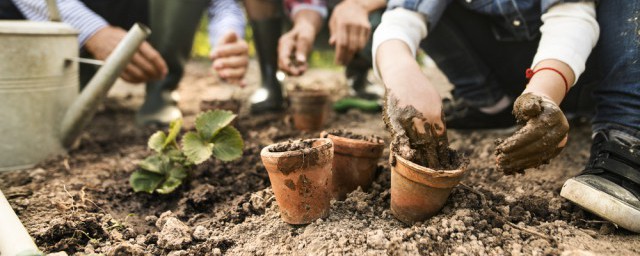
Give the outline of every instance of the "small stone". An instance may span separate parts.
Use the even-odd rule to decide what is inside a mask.
[[[144,219],[147,224],[151,226],[155,224],[158,219],[158,217],[151,215],[147,216]]]
[[[368,232],[367,235],[367,244],[371,247],[375,249],[385,249],[386,245],[390,242],[389,241],[385,236],[383,231],[381,230],[375,230],[377,231]]]
[[[199,241],[203,241],[207,239],[209,237],[210,233],[206,228],[200,225],[199,225],[197,226],[196,226],[192,235],[195,240]]]
[[[189,227],[175,217],[168,217],[164,220],[164,224],[160,233],[158,236],[158,241],[157,243],[160,248],[167,249],[175,250],[180,249],[185,245],[192,241],[191,234]]]
[[[162,229],[167,219],[167,218],[171,217],[175,218],[172,212],[171,211],[167,211],[163,213],[157,219],[155,223],[156,227],[160,229]]]
[[[218,256],[222,255],[222,253],[220,249],[218,248],[214,248],[212,252],[212,255],[214,256]]]

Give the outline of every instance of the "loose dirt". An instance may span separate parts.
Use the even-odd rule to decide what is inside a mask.
[[[365,135],[354,133],[348,130],[336,129],[337,130],[333,130],[327,131],[327,133],[324,137],[326,138],[328,134],[329,134],[341,137],[346,138],[357,140],[361,140],[374,143],[383,143],[384,141],[382,138],[376,135]]]
[[[376,178],[369,192],[356,191],[348,195],[346,201],[332,201],[330,216],[305,226],[293,226],[282,222],[266,172],[260,161],[260,150],[267,145],[292,138],[312,138],[319,134],[299,132],[292,128],[288,115],[268,115],[240,118],[238,125],[246,142],[243,159],[228,163],[213,161],[198,166],[184,186],[171,195],[152,195],[133,192],[128,183],[128,177],[136,168],[136,162],[153,153],[146,148],[146,140],[155,130],[134,127],[135,109],[143,99],[139,91],[115,96],[109,99],[84,134],[81,146],[64,157],[51,159],[30,170],[0,174],[0,187],[41,249],[47,252],[65,251],[70,254],[147,255],[439,255],[447,254],[472,255],[488,254],[493,255],[588,255],[592,253],[607,255],[638,255],[640,251],[640,236],[625,231],[584,211],[558,195],[565,180],[580,172],[588,157],[590,142],[590,127],[573,123],[569,143],[563,152],[549,164],[516,177],[506,176],[495,168],[493,139],[511,134],[503,131],[463,132],[449,131],[450,146],[469,157],[468,175],[453,192],[441,213],[425,222],[407,226],[396,220],[389,211],[390,173],[387,150],[379,162]],[[207,65],[190,65],[180,90],[182,97],[180,104],[186,115],[186,127],[191,127],[198,110],[200,94],[213,90],[220,96],[228,88],[218,84],[206,75]],[[345,129],[368,134],[377,134],[390,141],[379,114],[366,114],[353,110],[330,118],[326,129]],[[314,84],[313,76],[318,77],[316,84],[332,86],[336,96],[347,91],[340,72],[312,71],[304,84]],[[251,74],[258,74],[254,66]]]
[[[391,145],[393,153],[422,166],[428,167],[437,170],[447,170],[458,169],[466,161],[453,150],[449,148],[449,143],[446,132],[444,127],[436,123],[427,121],[423,115],[412,106],[406,106],[400,107],[398,100],[394,95],[392,91],[387,90],[383,113],[385,122],[392,135],[392,140]],[[416,122],[424,123],[422,131],[416,126]],[[396,164],[392,158],[392,165]]]
[[[301,140],[290,140],[286,142],[282,142],[275,145],[269,148],[269,152],[280,152],[295,151],[308,149],[312,148],[312,141],[299,139]]]

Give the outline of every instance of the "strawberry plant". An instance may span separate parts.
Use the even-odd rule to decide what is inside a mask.
[[[162,194],[170,193],[182,184],[183,180],[188,176],[188,171],[196,165],[200,164],[213,157],[223,161],[231,161],[242,156],[243,141],[239,132],[229,124],[237,117],[232,112],[219,110],[201,113],[195,120],[195,132],[187,132],[182,137],[180,146],[177,139],[182,127],[182,119],[174,121],[170,124],[168,132],[158,131],[151,136],[148,141],[148,147],[153,150],[154,154],[141,161],[138,165],[139,169],[130,176],[130,184],[136,193],[141,191],[149,193],[156,192]]]

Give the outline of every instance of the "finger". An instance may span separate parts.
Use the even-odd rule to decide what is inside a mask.
[[[562,138],[558,140],[551,139],[547,137],[544,137],[539,140],[533,142],[528,145],[517,150],[511,151],[512,152],[502,153],[508,158],[512,159],[531,158],[529,157],[537,158],[543,155],[547,152],[551,152],[558,148],[559,143],[562,141]]]
[[[166,76],[168,72],[168,68],[166,63],[158,51],[155,50],[149,43],[145,42],[143,42],[140,47],[139,50],[147,61],[153,65],[154,69],[158,70],[158,73],[162,74],[162,76]]]
[[[246,71],[246,69],[244,68],[229,68],[221,71],[219,73],[220,76],[226,79],[240,79],[245,75]]]
[[[291,61],[291,56],[293,52],[294,44],[293,39],[290,35],[286,34],[279,39],[278,53],[278,60],[279,68],[287,73],[290,73],[292,68]]]
[[[163,75],[160,70],[157,69],[149,62],[142,56],[142,54],[137,52],[134,55],[131,62],[136,66],[140,68],[143,71],[147,77],[154,78],[159,78]]]
[[[542,138],[545,134],[545,129],[534,129],[534,125],[530,123],[521,128],[499,145],[496,147],[497,152],[502,153],[508,153],[526,146],[531,143]]]
[[[227,57],[230,56],[246,54],[248,51],[248,45],[245,43],[239,42],[241,43],[234,43],[218,45],[214,50],[211,55],[216,57],[215,58]]]
[[[127,65],[124,71],[130,78],[129,82],[135,83],[139,83],[144,82],[148,79],[145,75],[143,71],[134,65],[132,64],[128,64],[130,65]]]
[[[502,159],[506,159],[501,161],[499,156],[498,168],[509,171],[514,170],[524,170],[530,168],[535,168],[541,165],[549,163],[549,159],[550,160],[555,157],[561,152],[563,148],[558,148],[546,152],[542,152],[536,157],[516,158],[512,158],[508,156],[503,156]]]
[[[517,120],[522,121],[520,122],[525,122],[540,115],[543,111],[542,106],[542,97],[538,96],[531,93],[527,93],[518,97],[514,103],[514,110],[513,112]]]
[[[216,45],[221,45],[231,43],[238,41],[238,37],[236,33],[232,31],[230,31],[226,33],[218,40],[218,44]]]
[[[338,64],[343,65],[344,63],[344,57],[347,53],[348,42],[348,38],[343,28],[338,34],[336,42],[336,51],[335,62]]]
[[[248,65],[248,59],[247,57],[243,55],[238,55],[240,56],[232,56],[225,58],[219,58],[213,61],[213,67],[216,69],[229,68],[233,68],[244,67]]]
[[[311,39],[305,36],[300,36],[296,42],[295,49],[296,50],[295,57],[297,62],[300,62],[297,64],[301,65],[306,64],[307,60],[306,61],[306,57],[310,50],[312,42]]]

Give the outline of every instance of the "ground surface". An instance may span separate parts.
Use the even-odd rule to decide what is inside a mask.
[[[409,227],[394,219],[389,210],[390,171],[385,157],[380,159],[377,178],[370,192],[355,191],[345,201],[333,202],[330,216],[306,226],[292,226],[281,222],[268,177],[259,158],[261,148],[274,142],[294,138],[315,137],[317,133],[303,133],[293,130],[288,115],[275,115],[241,118],[237,124],[246,142],[244,158],[230,163],[209,161],[194,171],[190,181],[173,195],[151,195],[133,192],[128,183],[129,174],[136,169],[136,162],[151,153],[146,148],[146,139],[154,130],[136,128],[133,123],[136,108],[142,101],[142,88],[128,88],[124,86],[114,91],[83,136],[81,145],[67,156],[48,160],[36,168],[24,171],[0,174],[0,187],[41,249],[47,252],[65,251],[70,254],[151,255],[266,255],[283,254],[306,255],[385,255],[437,255],[448,254],[535,255],[548,254],[587,255],[591,253],[609,255],[640,255],[640,236],[632,234],[579,209],[559,196],[563,182],[580,171],[588,156],[590,142],[588,126],[573,126],[569,145],[559,157],[539,170],[530,170],[523,176],[504,176],[495,170],[493,161],[494,139],[506,137],[506,132],[450,132],[451,145],[465,153],[471,160],[467,176],[453,192],[442,213],[425,222]],[[203,65],[191,64],[181,86],[181,108],[185,111],[187,126],[192,122],[202,99],[245,97],[250,89],[235,91],[211,78]],[[326,128],[345,128],[365,133],[379,135],[389,141],[379,114],[365,114],[354,111],[343,115],[333,115]],[[344,80],[337,71],[316,71],[297,82],[306,86],[331,86],[338,96],[345,93]],[[256,71],[254,67],[248,84],[256,84]]]

